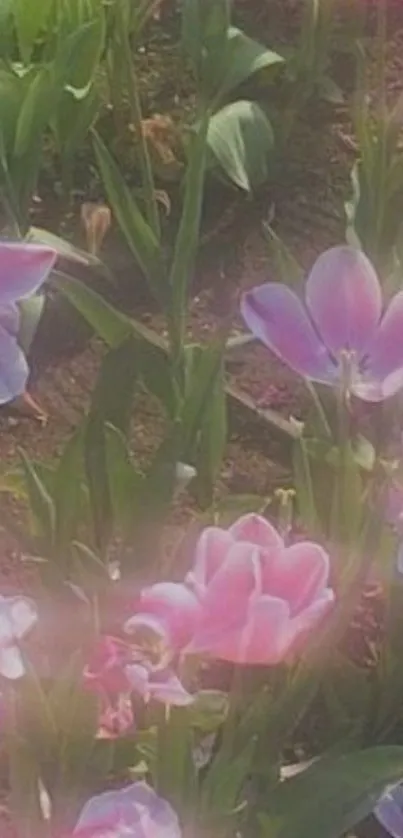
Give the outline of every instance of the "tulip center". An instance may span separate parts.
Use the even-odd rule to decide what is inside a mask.
[[[352,391],[354,383],[359,375],[359,363],[356,351],[344,348],[339,353],[340,385],[341,392],[343,397],[349,397]]]
[[[138,624],[135,628],[132,634],[132,641],[131,646],[136,662],[146,662],[152,665],[152,667],[159,667],[167,665],[172,656],[166,640],[164,636],[150,626]]]

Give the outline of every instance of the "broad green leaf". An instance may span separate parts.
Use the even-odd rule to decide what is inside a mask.
[[[32,149],[32,143],[36,146],[48,122],[54,98],[54,87],[50,68],[44,67],[36,75],[29,86],[20,110],[17,122],[14,148],[13,153],[16,159],[21,158]]]
[[[181,425],[182,429],[181,440],[181,460],[185,462],[192,461],[199,432],[203,426],[210,404],[211,394],[214,390],[221,372],[222,357],[225,347],[226,333],[223,329],[219,335],[206,347],[198,347],[189,371],[185,398],[181,414]]]
[[[159,794],[169,800],[176,809],[183,810],[184,806],[191,808],[196,789],[196,772],[193,759],[194,734],[187,718],[187,708],[171,706],[167,715],[165,707],[161,708],[160,721],[158,727],[158,744],[156,766],[157,789]]]
[[[128,187],[117,165],[99,136],[94,131],[94,147],[97,160],[109,203],[114,213],[121,230],[136,260],[150,284],[152,290],[158,300],[163,302],[166,298],[167,291],[161,249],[158,241],[151,228],[145,219],[136,202],[132,191]]]
[[[347,833],[371,812],[387,784],[399,781],[403,775],[403,748],[390,746],[371,748],[337,757],[321,759],[301,773],[277,786],[270,800],[268,812],[260,817],[262,827],[261,834],[270,838],[307,838],[338,838]]]
[[[273,147],[274,139],[272,127],[266,115],[258,104],[252,101],[240,100],[225,106],[211,118],[208,133],[208,145],[217,164],[221,167],[228,178],[239,187],[249,193],[267,180],[269,172],[269,155]]]
[[[33,3],[32,0],[13,0],[13,11],[18,44],[23,63],[28,64],[31,58],[32,50],[36,39],[40,34],[42,29],[46,27],[52,8],[54,0],[39,0]]]
[[[35,337],[44,308],[45,302],[45,294],[36,294],[19,302],[20,318],[18,340],[19,344],[25,353],[27,354]]]
[[[131,321],[103,299],[103,297],[88,287],[81,281],[71,278],[65,278],[58,276],[56,286],[76,309],[84,317],[94,330],[105,342],[111,348],[119,346],[132,332]]]
[[[47,230],[31,226],[25,238],[29,242],[48,245],[54,249],[60,257],[65,258],[66,260],[89,266],[100,268],[102,264],[98,257],[88,252],[78,248],[66,239],[64,239]]]
[[[226,95],[232,90],[240,85],[257,72],[271,68],[277,69],[284,61],[282,56],[249,37],[236,27],[230,27],[228,34],[228,45],[224,77],[219,90],[220,97]]]
[[[246,780],[251,770],[253,758],[255,751],[255,742],[251,739],[244,749],[237,755],[230,755],[224,750],[219,750],[207,772],[201,788],[200,799],[202,811],[205,817],[224,816],[229,816],[237,805]]]
[[[132,533],[138,499],[142,488],[143,480],[143,474],[139,471],[134,466],[125,435],[119,430],[111,425],[107,425],[105,429],[106,460],[109,490],[115,523],[128,535]]]
[[[230,0],[184,0],[182,7],[182,41],[184,49],[190,58],[195,74],[200,94],[209,98],[213,98],[220,86],[222,79],[227,67],[227,55],[229,47],[228,34],[230,22],[231,4]]]
[[[170,419],[175,419],[177,413],[179,401],[179,396],[172,372],[170,361],[165,351],[145,339],[140,341],[138,346],[140,374],[144,385],[148,391],[157,397],[164,407],[167,415]]]

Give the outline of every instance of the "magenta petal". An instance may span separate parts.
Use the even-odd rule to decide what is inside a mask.
[[[380,285],[372,264],[362,252],[346,246],[329,249],[317,259],[308,278],[306,288],[306,300],[309,311],[324,342],[331,352],[337,356],[342,349],[356,350],[360,355],[366,351],[374,336],[382,313],[382,297]]]
[[[287,287],[279,283],[268,283],[245,293],[241,302],[241,313],[249,329],[285,363],[299,374],[319,382],[331,383],[336,377],[337,370],[326,348],[317,333],[298,297]]]
[[[0,242],[0,304],[2,305],[15,302],[31,295],[43,284],[51,270],[57,258],[56,252],[50,248],[32,244]]]
[[[16,338],[7,331],[0,323],[0,404],[5,404],[25,392],[26,385],[29,373],[29,369],[24,355],[17,342]]]
[[[263,517],[257,514],[252,513],[243,515],[228,529],[234,539],[250,543],[268,550],[273,549],[279,549],[283,548],[283,541],[276,529]]]

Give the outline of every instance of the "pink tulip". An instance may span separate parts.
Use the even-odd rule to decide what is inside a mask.
[[[245,515],[226,531],[212,526],[202,533],[197,546],[194,568],[187,578],[187,583],[198,595],[201,605],[201,616],[194,634],[184,653],[206,655],[238,664],[276,664],[300,649],[306,636],[318,626],[330,609],[334,599],[333,591],[328,587],[329,573],[329,557],[318,544],[305,541],[286,547],[277,531],[262,517],[255,515]]]
[[[200,604],[198,598],[189,588],[182,584],[170,582],[162,582],[144,589],[136,605],[136,613],[126,622],[125,627],[126,632],[134,636],[139,633],[149,632],[150,639],[154,638],[156,646],[160,646],[161,650],[165,647],[165,653],[168,658],[188,644],[193,634],[200,615]]]
[[[153,789],[144,782],[138,782],[123,789],[106,792],[92,798],[85,804],[71,837],[78,838],[181,838],[181,830],[177,816],[169,803],[157,795]]]
[[[396,294],[384,310],[380,283],[372,265],[363,253],[350,247],[340,246],[328,250],[317,259],[306,282],[305,303],[286,285],[272,282],[250,290],[243,295],[241,310],[244,320],[254,335],[258,338],[285,363],[300,375],[320,383],[336,385],[341,381],[350,392],[365,401],[377,402],[395,394],[403,385],[403,291]]]

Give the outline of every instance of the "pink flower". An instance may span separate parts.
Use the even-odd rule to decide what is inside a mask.
[[[16,303],[35,293],[46,279],[56,260],[57,253],[49,248],[33,244],[21,243],[0,242],[0,347],[1,359],[0,382],[0,404],[5,403],[24,393],[29,371],[25,356],[18,344],[19,318],[19,311]]]
[[[403,385],[403,291],[396,294],[383,313],[381,286],[373,267],[364,253],[347,246],[329,249],[318,258],[306,282],[305,305],[289,287],[279,283],[268,283],[244,293],[241,305],[242,315],[250,330],[285,363],[300,375],[317,382],[334,385],[342,379],[350,392],[365,401],[377,402],[395,394]]]
[[[137,613],[126,622],[125,629],[128,634],[137,634],[149,631],[150,639],[154,638],[157,645],[164,646],[168,656],[180,651],[191,639],[200,616],[200,604],[198,598],[189,588],[182,584],[171,582],[161,582],[153,585],[143,590],[136,606]]]
[[[126,788],[115,791],[106,792],[90,799],[85,805],[80,815],[72,835],[76,838],[158,838],[181,838],[181,830],[177,816],[169,803],[157,795],[153,789],[144,782],[138,782]]]
[[[137,648],[116,638],[104,637],[100,641],[84,671],[84,683],[99,697],[99,726],[98,737],[109,738],[120,735],[135,725],[130,696],[136,694],[146,701],[153,699],[167,705],[184,706],[192,703],[193,699],[171,668],[152,664]]]
[[[201,616],[196,631],[183,654],[200,654],[240,664],[277,664],[290,654],[300,649],[306,636],[320,623],[329,610],[334,600],[333,591],[328,587],[329,571],[329,557],[318,544],[305,541],[286,547],[278,532],[262,517],[255,515],[245,515],[227,530],[212,527],[204,530],[198,542],[194,568],[187,578],[187,583],[197,594],[201,603]]]

